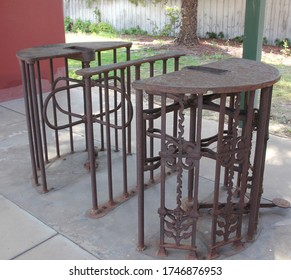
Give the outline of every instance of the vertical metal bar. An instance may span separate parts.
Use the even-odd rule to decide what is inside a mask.
[[[47,192],[48,191],[47,186],[46,176],[44,160],[43,154],[42,141],[41,136],[40,119],[38,105],[36,88],[35,79],[34,64],[30,64],[28,65],[29,69],[29,72],[31,88],[32,102],[35,125],[36,142],[38,149],[38,158],[39,162],[42,181],[42,186],[43,192]]]
[[[230,135],[232,134],[233,124],[233,116],[228,116],[228,124],[227,131],[228,135]],[[228,181],[229,167],[225,167],[224,170],[224,187],[227,187],[228,183]],[[234,110],[235,100],[235,95],[231,95],[229,98],[229,108],[232,110]],[[244,95],[244,93],[241,94]]]
[[[41,78],[40,63],[38,60],[36,65],[37,67],[38,91],[38,92],[40,103],[40,110],[42,133],[43,145],[44,151],[44,155],[46,163],[48,163],[49,162],[48,155],[47,139],[46,134],[45,122],[43,116],[43,96]]]
[[[198,198],[199,186],[200,164],[200,158],[196,160],[195,159],[194,172],[194,181],[193,204],[192,215],[193,222],[192,235],[191,246],[192,250],[195,250],[190,252],[189,257],[197,259],[196,250],[197,226],[198,216],[199,218],[198,209]],[[194,137],[195,149],[197,154],[201,152],[201,142],[202,120],[202,113],[203,99],[203,95],[201,94],[197,96],[197,108],[195,108],[195,114]]]
[[[216,253],[214,246],[216,242],[217,222],[218,215],[219,199],[220,178],[221,168],[221,162],[220,155],[222,152],[223,145],[222,147],[224,128],[225,112],[226,98],[226,94],[221,94],[220,101],[219,121],[218,126],[218,133],[217,150],[216,167],[215,172],[214,193],[213,201],[212,218],[211,236],[210,249],[210,258],[214,257]]]
[[[32,94],[32,84],[31,84],[29,64],[26,64],[26,70],[28,78],[27,80],[27,84],[28,100],[30,112],[31,121],[32,129],[32,135],[34,142],[33,149],[34,147],[34,154],[36,165],[36,167],[39,171],[40,167],[38,152],[37,134],[36,129],[36,123],[35,118],[38,117],[34,115],[34,106]]]
[[[143,154],[144,152],[144,159],[146,159],[147,153],[146,132],[145,134],[146,129],[146,120],[144,120],[144,128],[145,128],[142,132],[143,138],[143,143],[144,141],[143,145],[142,145],[144,149]],[[135,65],[135,80],[140,80],[141,78],[141,65]],[[145,162],[144,163],[145,165]]]
[[[203,94],[202,96],[201,94],[196,97],[198,98],[197,105],[197,118],[195,138],[196,138],[196,146],[197,152],[201,153],[201,148],[202,128],[202,116],[203,98]],[[199,174],[200,162],[200,158],[197,163],[196,172],[195,184],[194,193],[194,197],[196,197],[197,199],[195,199],[194,204],[195,208],[193,209],[198,209],[198,194],[199,180]]]
[[[66,81],[67,91],[67,100],[68,112],[71,113],[71,95],[69,87],[69,81]],[[73,129],[70,125],[69,129],[70,143],[70,148],[72,153],[74,152],[74,148],[73,133]],[[65,58],[65,74],[68,79],[69,77],[68,60],[69,59]],[[72,115],[71,117],[69,114],[68,119],[69,124],[73,123],[72,122]]]
[[[85,115],[88,115],[87,110],[87,104],[86,104],[88,99],[87,98],[85,95],[86,94],[83,94],[83,98],[84,112]],[[88,141],[87,136],[88,134],[87,127],[85,124],[85,150],[88,151]],[[89,64],[88,63],[82,62],[82,68],[88,68],[89,66]],[[93,113],[92,104],[91,106],[91,110]],[[91,99],[92,97],[92,89],[91,91]]]
[[[247,155],[242,164],[241,165],[241,176],[237,176],[240,178],[239,186],[241,187],[239,189],[240,193],[239,208],[241,209],[241,213],[239,213],[239,216],[237,233],[236,237],[239,239],[241,238],[243,213],[243,209],[245,204],[245,195],[247,187],[248,176],[248,172],[250,167],[251,141],[252,141],[252,129],[254,113],[255,93],[255,91],[252,91],[247,94],[244,95],[249,99],[244,101],[246,112],[247,110],[246,120],[243,126],[242,136],[245,142],[246,147],[248,150]]]
[[[197,116],[196,111],[197,113],[197,108],[192,105],[190,109],[190,125],[189,136],[189,140],[191,143],[195,143],[196,134],[197,126],[197,122],[196,120]],[[190,169],[188,173],[188,200],[189,202],[193,200],[193,195],[194,177],[194,169]],[[195,96],[191,98],[198,98]]]
[[[32,169],[33,178],[34,182],[32,182],[36,185],[39,185],[37,171],[36,161],[35,157],[37,157],[34,152],[34,144],[32,124],[32,120],[30,111],[31,111],[29,99],[31,96],[29,98],[28,87],[28,83],[27,79],[26,66],[24,61],[21,61],[21,73],[23,85],[24,98],[25,108],[26,119],[28,132],[28,137],[30,150],[30,154]]]
[[[125,128],[126,120],[126,109],[125,96],[126,92],[125,85],[125,69],[121,69],[121,76],[120,74],[121,82],[121,93],[122,91],[121,98],[121,109],[122,129],[122,150],[123,170],[123,194],[126,198],[128,195],[128,190],[127,171],[127,160],[126,141],[126,126]]]
[[[177,123],[178,115],[178,111],[176,110],[174,110],[173,115],[173,137],[174,137],[176,138],[178,134],[178,121]]]
[[[253,115],[253,111],[254,104],[250,107],[251,103],[251,99],[252,93],[250,92],[241,92],[240,95],[240,111],[242,111],[246,112],[246,120],[242,119],[239,122],[239,126],[241,129],[241,136],[243,137],[247,136],[248,138],[248,132],[247,128],[248,128],[249,119],[248,118]],[[242,169],[244,168],[244,164],[240,164],[237,173],[236,192],[236,194],[239,198],[240,187],[242,183]],[[249,108],[248,110],[249,107],[252,112],[249,112]]]
[[[270,87],[261,89],[260,100],[259,115],[257,131],[257,135],[254,158],[253,173],[252,184],[250,196],[250,207],[249,222],[247,234],[247,240],[253,240],[255,233],[256,235],[258,220],[258,215],[260,204],[261,195],[263,191],[263,178],[264,172],[266,151],[267,147],[268,135],[268,128],[270,112],[271,101],[272,95],[272,87]]]
[[[263,38],[265,13],[266,0],[246,0],[245,24],[244,38],[243,47],[243,57],[249,59],[260,61],[261,59],[261,54]]]
[[[154,141],[153,137],[150,137],[150,149],[149,154],[150,152],[150,158],[153,158],[154,156]],[[149,109],[153,109],[154,105],[154,101],[153,96],[154,95],[150,94],[148,96],[148,107]],[[154,75],[154,62],[151,62],[150,65],[150,77],[153,77]],[[150,170],[150,181],[153,182],[154,182],[154,170]],[[154,121],[153,120],[149,120],[149,129],[153,129],[154,125]],[[152,163],[151,163],[152,165],[154,164]]]
[[[140,80],[141,78],[141,73],[140,68],[141,70],[141,65],[136,65],[135,68],[135,78],[136,80]]]
[[[178,71],[179,69],[179,63],[180,57],[175,57],[174,60],[174,71]]]
[[[156,62],[150,62],[150,77],[154,77],[154,63]],[[152,98],[151,94],[148,98],[150,98],[151,95],[151,97],[152,100],[154,98]]]
[[[127,94],[130,100],[131,100],[131,68],[129,65],[127,68]],[[130,123],[127,129],[128,134],[127,137],[127,150],[128,154],[132,154],[131,135],[132,128]],[[126,60],[129,61],[130,61],[131,57],[130,51],[130,47],[126,47]],[[128,120],[130,116],[129,114],[129,110],[127,110],[128,112]],[[127,109],[129,109],[128,107]]]
[[[266,10],[266,0],[246,0],[245,17],[244,31],[243,50],[243,58],[250,59],[258,61],[261,61],[264,29],[264,25]],[[257,98],[256,96],[255,107],[257,104]],[[243,106],[243,101],[241,105]]]
[[[92,212],[94,213],[98,208],[98,201],[97,186],[96,179],[95,160],[94,141],[94,137],[92,109],[92,100],[91,81],[91,77],[84,77],[85,90],[84,94],[86,99],[86,123],[87,131],[86,142],[88,145],[88,150],[87,148],[90,169],[91,181],[92,205]]]
[[[117,152],[119,151],[118,136],[118,129],[116,128],[114,129],[115,141],[115,151]],[[118,105],[117,100],[117,92],[118,91],[114,90],[114,108],[117,108]],[[116,63],[117,61],[117,54],[116,49],[113,49],[113,63]],[[118,122],[118,113],[119,112],[115,111],[114,116],[114,122],[116,126]],[[114,85],[116,88],[117,84],[117,81],[114,77]],[[114,75],[116,78],[117,74],[117,70],[114,70]]]
[[[164,59],[163,62],[163,74],[166,74],[167,72],[167,59]]]
[[[176,139],[178,132],[177,122],[178,116],[178,112],[176,109],[173,113],[173,137],[175,137]],[[174,71],[178,71],[179,69],[179,57],[177,57],[175,58],[174,67]]]
[[[53,102],[53,111],[54,125],[57,126],[58,126],[57,116],[56,105],[56,98],[54,94],[52,98]],[[58,131],[59,130],[55,129],[55,141],[57,157],[60,157],[60,153],[59,138]],[[50,79],[51,85],[53,88],[54,78],[53,60],[53,59],[50,59]]]
[[[142,136],[144,133],[143,109],[143,90],[136,90],[136,147],[136,151],[137,173],[137,181],[138,203],[138,241],[137,248],[140,252],[145,249],[144,238],[144,160],[145,162],[144,155],[144,150],[143,146],[144,140]]]
[[[164,225],[165,221],[166,209],[165,201],[166,189],[165,183],[166,179],[166,159],[163,157],[161,157],[161,168],[160,166],[161,174],[161,180],[160,184],[161,188],[160,193],[161,191],[160,198],[160,207],[158,211],[160,216],[160,245],[158,255],[162,256],[167,254],[164,246],[165,244],[165,239],[164,241],[165,233]],[[165,147],[166,140],[166,101],[167,97],[164,93],[161,98],[161,146],[160,151],[165,154],[166,146]]]
[[[100,117],[101,123],[103,120],[103,100],[102,89],[103,88],[99,87],[99,103]],[[100,124],[100,131],[101,145],[100,150],[103,151],[105,150],[104,143],[104,125],[102,124]],[[101,66],[102,64],[102,60],[101,53],[102,52],[98,51],[98,66]],[[99,77],[99,79],[102,79],[102,74],[100,74]]]
[[[104,87],[105,101],[105,118],[106,126],[105,124],[106,136],[107,157],[108,178],[108,191],[109,199],[108,203],[111,205],[114,205],[113,192],[112,170],[112,165],[111,144],[110,123],[110,102],[109,93],[108,72],[104,72],[104,83],[105,89]]]

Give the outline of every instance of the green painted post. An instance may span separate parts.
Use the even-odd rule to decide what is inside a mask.
[[[245,21],[244,31],[243,50],[243,58],[259,61],[261,61],[262,46],[263,40],[264,23],[265,15],[266,0],[246,0]],[[244,100],[241,100],[240,108],[244,108]],[[255,107],[258,102],[256,96],[255,103]]]
[[[243,54],[243,58],[245,58],[260,61],[261,59],[262,46],[263,40],[264,22],[265,14],[266,0],[246,0],[245,23],[244,31]]]

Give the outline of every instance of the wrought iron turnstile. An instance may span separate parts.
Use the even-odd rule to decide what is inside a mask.
[[[136,194],[136,184],[129,185],[128,178],[130,173],[134,173],[128,167],[127,157],[132,154],[131,147],[132,136],[131,129],[131,122],[133,115],[133,108],[131,98],[131,78],[139,79],[178,70],[180,57],[184,55],[184,52],[171,52],[135,60],[130,60],[130,50],[132,43],[128,42],[91,42],[89,43],[63,44],[43,46],[22,50],[17,53],[21,66],[29,141],[34,185],[41,186],[42,192],[47,192],[55,186],[48,186],[47,177],[47,164],[64,155],[62,147],[68,148],[72,154],[75,150],[76,143],[73,128],[83,126],[85,142],[84,146],[88,156],[88,160],[85,164],[90,174],[90,183],[92,198],[92,206],[87,213],[91,217],[97,218],[101,217],[120,204]],[[96,139],[100,145],[98,149],[105,152],[106,175],[98,182],[98,172],[95,168],[96,160]],[[77,71],[80,79],[69,78],[68,59],[78,60],[82,62],[82,68]],[[117,177],[114,171],[112,149],[116,152],[120,151],[121,169]],[[42,78],[47,72],[51,83],[48,95],[44,95],[45,91],[42,82]],[[103,66],[102,62],[103,50],[112,53],[112,63]],[[65,72],[55,77],[54,65],[61,60]],[[81,91],[83,100],[73,108],[75,89]],[[48,128],[54,135],[53,144],[48,142]],[[69,136],[68,145],[60,136],[60,131]],[[65,97],[64,103],[58,101],[58,96]],[[55,150],[55,156],[49,156],[49,150]],[[123,57],[123,61],[118,61],[117,52]],[[162,64],[161,72],[157,69],[156,64]],[[69,178],[70,174],[68,169],[68,173],[63,175]],[[98,123],[98,127],[94,129],[94,123]],[[92,93],[94,88],[94,97]]]
[[[160,230],[159,255],[166,255],[166,248],[189,250],[189,258],[197,258],[196,234],[200,208],[211,208],[211,219],[209,243],[209,258],[216,258],[219,248],[229,244],[241,247],[243,238],[242,225],[243,216],[248,216],[246,240],[252,240],[256,234],[261,195],[263,190],[263,179],[266,148],[268,137],[268,127],[272,90],[272,85],[279,80],[280,76],[278,70],[262,63],[241,59],[226,59],[200,67],[188,67],[180,71],[157,77],[134,82],[133,86],[136,90],[137,166],[137,172],[139,200],[139,224],[138,247],[142,251],[145,247],[144,238],[144,173],[147,169],[149,158],[145,145],[145,138],[159,138],[161,145],[159,156],[161,168],[161,198],[158,212],[160,217]],[[200,158],[205,157],[215,160],[213,190],[213,200],[208,205],[198,202]],[[211,136],[203,139],[202,110],[210,110],[218,113],[219,117],[217,131]],[[166,200],[167,185],[166,174],[169,169],[176,173],[176,206],[169,207]],[[161,100],[160,108],[153,111],[143,107],[143,91],[150,96],[160,96]],[[177,118],[173,128],[169,129],[169,113],[175,111]],[[190,111],[189,123],[185,123],[185,115],[186,110]],[[259,95],[259,107],[255,107],[255,94]],[[191,207],[183,207],[182,202],[185,197]],[[225,186],[224,197],[221,196],[221,186]],[[189,126],[189,133],[185,135],[185,126]],[[160,120],[153,124],[153,119]],[[224,177],[220,178],[223,170]]]
[[[81,79],[73,79],[69,77],[69,68],[68,59],[72,59],[81,62],[80,68],[88,68],[93,61],[97,65],[102,66],[103,52],[110,52],[112,59],[111,63],[117,63],[118,50],[123,52],[123,61],[130,61],[130,54],[131,42],[117,42],[95,42],[77,43],[59,44],[34,47],[18,51],[17,56],[20,63],[23,85],[26,117],[30,150],[32,170],[32,178],[35,186],[41,186],[41,192],[47,192],[55,186],[48,186],[47,178],[46,165],[55,158],[60,158],[63,154],[61,149],[62,143],[60,135],[60,131],[66,131],[69,136],[69,149],[72,154],[75,150],[75,137],[73,131],[73,127],[80,125],[84,125],[85,134],[85,141],[84,146],[89,156],[95,153],[88,148],[88,145],[94,149],[92,100],[89,96],[85,94],[85,85]],[[101,146],[100,149],[104,149],[105,143],[105,128],[104,121],[106,109],[104,103],[104,94],[100,85],[99,88],[99,113],[95,118],[101,122],[100,129]],[[74,99],[73,89],[80,88],[83,93],[83,100],[79,107],[83,107],[83,114],[77,114],[71,110]],[[55,156],[49,156],[48,129],[54,130],[54,138]],[[128,75],[124,86],[128,95],[130,95],[130,75]],[[60,105],[56,97],[58,93],[66,97],[65,104]],[[92,204],[96,209],[96,203],[95,186],[92,186]],[[48,79],[51,85],[50,89],[44,87],[43,79]],[[95,162],[89,166],[90,172],[95,174]],[[61,122],[59,118],[60,114],[67,117],[65,123]],[[56,74],[56,64],[64,70]],[[118,107],[116,93],[114,99],[114,106]],[[48,110],[52,110],[52,118],[48,117]],[[103,82],[101,75],[96,78],[99,79],[99,84]],[[45,94],[46,92],[50,92],[46,98]],[[132,138],[129,134],[128,139]]]

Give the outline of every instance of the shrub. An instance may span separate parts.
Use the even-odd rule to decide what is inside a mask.
[[[73,24],[73,22],[68,16],[65,21],[65,29],[66,31],[70,31],[74,33],[80,32],[85,33],[95,33],[97,34],[101,32],[106,33],[113,34],[117,33],[113,26],[108,23],[102,22],[97,23],[93,23],[89,20],[82,21],[79,17]]]
[[[121,32],[121,34],[132,35],[147,35],[147,31],[143,30],[138,26],[136,27],[132,27],[128,29],[123,29]]]
[[[268,45],[268,41],[267,37],[263,37],[263,45]]]
[[[290,45],[290,41],[287,37],[284,41],[283,48],[285,48],[281,51],[284,55],[289,56],[291,54]]]
[[[90,33],[90,28],[91,22],[89,20],[83,21],[81,19],[77,19],[73,24],[71,30],[71,31],[75,33],[79,32],[86,33]]]
[[[91,22],[89,20],[85,20],[87,21],[84,21],[82,27],[81,32],[86,33],[90,33],[91,32],[90,29]]]
[[[284,47],[285,49],[286,45],[289,46],[290,46],[290,42],[291,43],[289,39],[287,38],[286,38],[282,40],[281,41],[278,37],[275,41],[275,45],[280,47]]]
[[[206,32],[207,37],[210,39],[217,39],[217,34],[214,32]]]
[[[94,33],[98,34],[99,32],[98,24],[94,23],[91,23],[89,27],[90,33]]]
[[[244,37],[243,35],[239,36],[236,36],[233,40],[239,43],[243,43]]]
[[[80,32],[82,32],[83,26],[83,21],[81,19],[77,19],[74,23],[72,27],[72,30],[71,31],[75,33]]]
[[[106,22],[101,22],[99,23],[98,24],[98,28],[99,32],[103,32],[112,34],[116,33],[116,31],[114,27],[110,24]]]
[[[70,17],[65,17],[64,20],[65,31],[69,31],[68,32],[72,31],[73,21]]]
[[[225,36],[223,32],[221,31],[220,33],[219,31],[218,38],[223,39],[225,38]]]
[[[176,29],[180,24],[180,8],[176,7],[177,6],[169,7],[171,6],[166,6],[165,14],[166,18],[166,23],[162,29],[160,33],[160,35],[165,36],[175,35],[176,33]]]

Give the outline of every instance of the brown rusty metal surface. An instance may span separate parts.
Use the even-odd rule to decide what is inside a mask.
[[[290,208],[291,206],[290,202],[284,199],[280,198],[274,198],[272,201],[273,204],[279,207],[284,208]]]
[[[229,93],[253,90],[269,86],[276,82],[280,79],[280,72],[275,68],[266,64],[250,60],[235,58],[231,58],[229,59],[223,60],[205,65],[206,67],[215,69],[212,71],[201,71],[197,69],[185,69],[185,68],[178,72],[174,72],[167,75],[163,75],[141,81],[137,81],[132,84],[135,89],[142,89],[151,92],[182,94],[204,94],[208,91],[215,93]],[[225,72],[218,74],[216,70],[221,70]]]
[[[199,209],[211,208],[211,227],[208,245],[209,249],[208,256],[211,260],[219,255],[219,249],[231,243],[236,248],[243,248],[244,240],[252,240],[256,233],[261,195],[263,191],[263,177],[266,148],[268,137],[268,127],[272,90],[272,85],[279,80],[280,76],[278,70],[266,64],[243,59],[234,58],[220,61],[203,66],[193,67],[172,73],[134,82],[132,86],[136,89],[137,103],[136,107],[137,137],[137,167],[139,202],[139,222],[138,249],[145,249],[144,236],[144,202],[143,173],[148,170],[147,161],[148,157],[145,151],[145,137],[160,139],[161,149],[159,155],[161,178],[161,200],[158,212],[160,217],[160,239],[158,256],[167,256],[167,249],[180,249],[189,251],[188,258],[197,258],[196,238],[197,222],[200,217]],[[199,178],[199,163],[203,156],[215,161],[212,203],[202,203],[198,202]],[[217,112],[219,116],[217,131],[213,135],[201,140],[201,135],[203,131],[202,120],[202,110],[209,110]],[[168,206],[166,180],[165,176],[167,168],[176,174],[176,207]],[[147,93],[149,97],[155,95],[160,96],[161,102],[160,109],[144,108],[142,100],[143,92]],[[172,113],[176,111],[173,134],[169,133],[168,122]],[[260,105],[255,108],[255,89],[262,89],[259,93]],[[190,111],[190,123],[184,123],[186,110]],[[152,122],[156,119],[160,119],[160,127],[155,128]],[[243,219],[247,218],[247,231],[243,233]],[[189,135],[185,135],[185,125],[189,125]],[[289,205],[280,201],[274,200],[280,205]],[[189,202],[185,204],[185,195]],[[257,142],[253,143],[254,134]],[[245,199],[248,194],[249,200]]]
[[[61,57],[74,58],[74,56],[82,55],[83,52],[87,50],[92,51],[102,51],[111,50],[115,48],[131,47],[132,43],[130,42],[122,42],[124,41],[116,42],[117,41],[111,42],[106,42],[100,41],[102,42],[89,42],[58,44],[39,46],[34,47],[21,50],[17,52],[17,56],[19,60],[25,61],[28,63],[33,63],[39,60],[55,58]]]
[[[275,198],[271,200],[265,198],[263,199],[269,201],[267,202],[260,202],[260,208],[270,208],[274,207],[287,208],[291,208],[291,205],[289,201],[281,198]],[[249,193],[246,193],[245,195],[248,200],[250,197]]]

